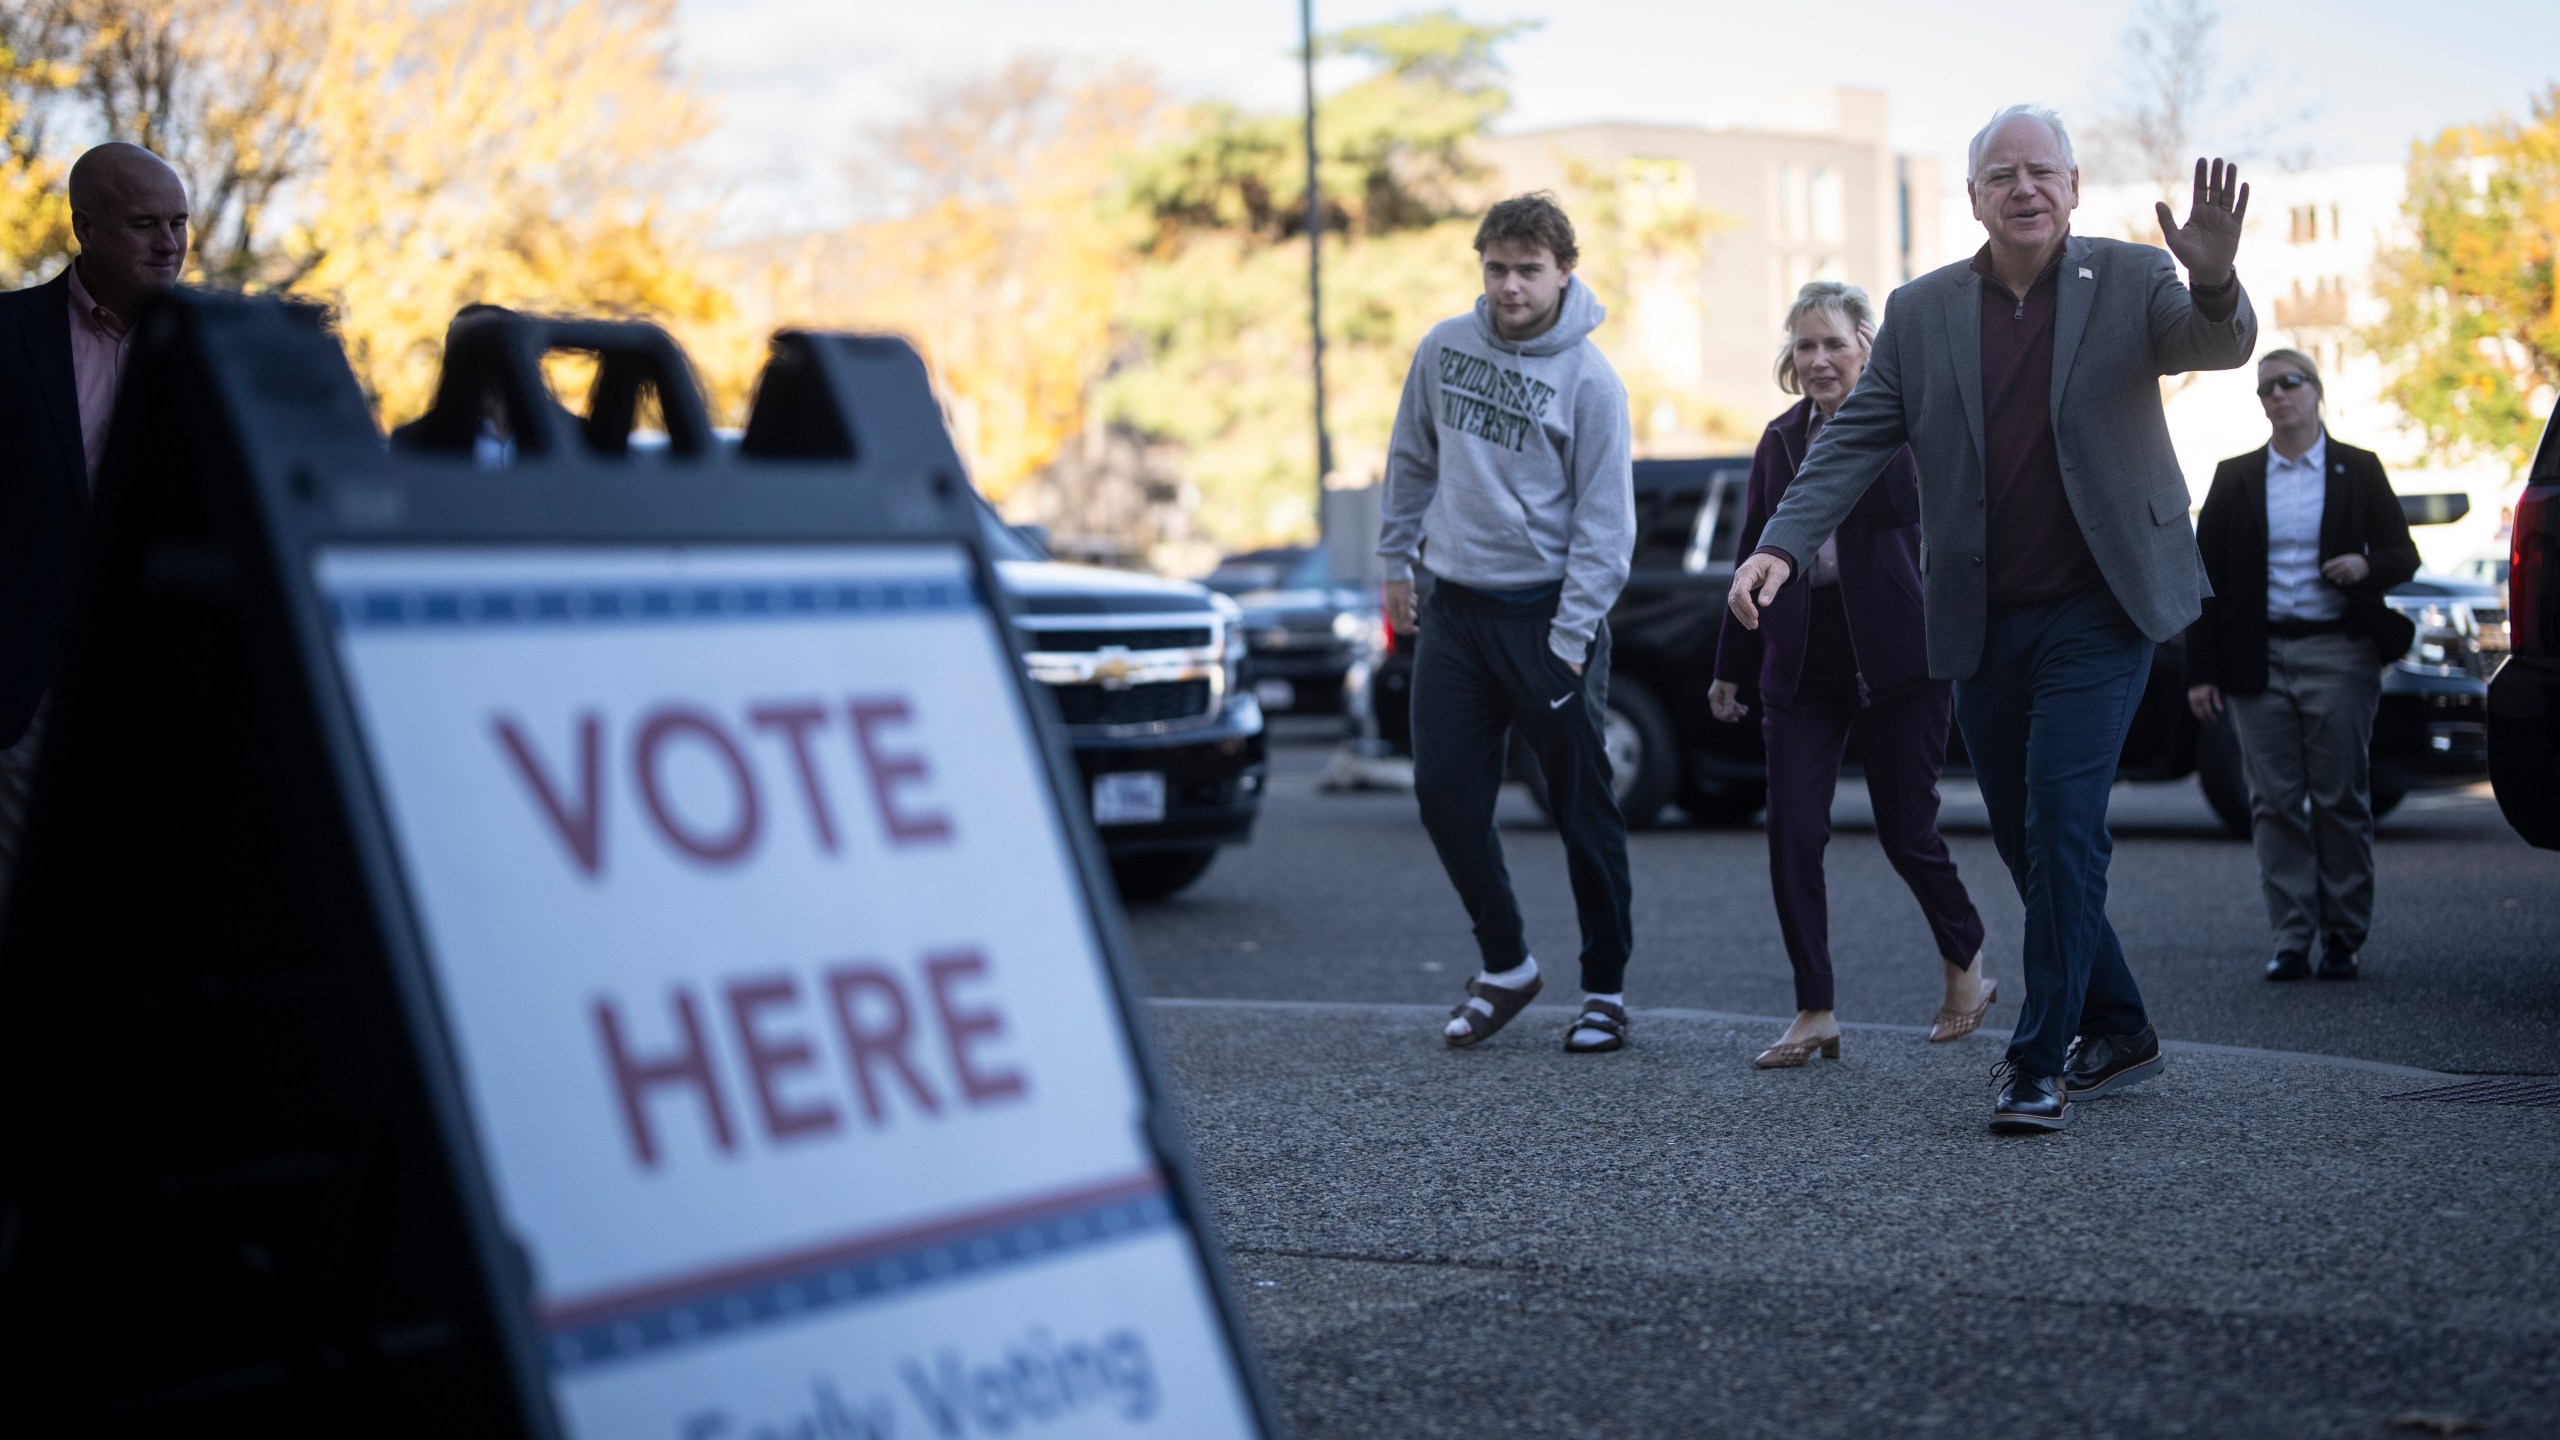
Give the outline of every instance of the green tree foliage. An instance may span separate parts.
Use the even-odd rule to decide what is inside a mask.
[[[2364,337],[2392,369],[2388,397],[2425,428],[2431,440],[2455,452],[2492,455],[2522,465],[2534,437],[2536,403],[2560,388],[2560,291],[2555,291],[2555,255],[2560,255],[2560,84],[2534,100],[2529,120],[2452,127],[2413,149],[2403,210],[2414,240],[2381,258],[2378,277],[2389,314]]]
[[[1121,325],[1135,355],[1105,386],[1105,414],[1184,445],[1203,500],[1202,529],[1232,544],[1308,534],[1313,528],[1310,349],[1306,318],[1305,175],[1299,117],[1201,105],[1181,134],[1140,158],[1123,193],[1147,234],[1147,254]],[[1329,407],[1341,464],[1356,474],[1382,457],[1407,361],[1429,324],[1466,307],[1478,289],[1470,244],[1483,174],[1468,148],[1510,104],[1496,49],[1527,26],[1478,24],[1446,11],[1335,32],[1318,40],[1320,53],[1365,61],[1371,73],[1318,102],[1318,183],[1326,218],[1325,299]]]

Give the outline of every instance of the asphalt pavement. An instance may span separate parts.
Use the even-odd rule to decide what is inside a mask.
[[[2420,794],[2382,826],[2379,920],[2359,982],[2267,985],[2254,864],[2187,785],[2118,787],[2111,911],[2173,1056],[2160,1082],[2086,1105],[2067,1135],[2004,1140],[1982,1126],[2012,1000],[1971,1041],[1926,1044],[1940,979],[1920,914],[1877,850],[1854,779],[1843,788],[1830,867],[1844,1057],[1789,1073],[1748,1068],[1793,1008],[1757,828],[1663,827],[1632,839],[1638,949],[1628,980],[1636,1042],[1620,1056],[1564,1055],[1575,944],[1560,850],[1521,796],[1504,801],[1504,835],[1550,992],[1487,1046],[1451,1053],[1435,1032],[1476,957],[1405,794],[1320,794],[1321,730],[1284,731],[1260,832],[1181,898],[1130,915],[1151,1007],[1259,1349],[1295,1435],[2560,1435],[2560,1108],[2410,1097],[2458,1083],[2523,1084],[2560,1072],[2560,858],[2516,842],[2484,791]],[[1968,786],[1948,784],[1947,834],[1989,926],[1990,972],[2014,983],[2020,912]]]

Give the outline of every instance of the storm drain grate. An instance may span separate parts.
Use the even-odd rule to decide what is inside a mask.
[[[2560,1079],[2548,1078],[2515,1079],[2498,1078],[2476,1080],[2395,1094],[2387,1098],[2519,1107],[2560,1107]]]

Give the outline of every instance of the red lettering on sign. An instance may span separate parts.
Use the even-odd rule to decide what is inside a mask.
[[[953,832],[948,816],[938,813],[914,813],[902,809],[895,793],[898,786],[922,784],[929,779],[929,768],[921,753],[886,754],[876,732],[882,725],[912,723],[909,702],[900,697],[852,700],[848,708],[862,760],[869,775],[884,827],[894,845],[948,842]]]
[[[742,860],[754,846],[760,826],[760,807],[753,775],[737,746],[710,716],[692,708],[669,706],[652,713],[640,726],[634,746],[634,768],[646,809],[662,835],[684,855],[706,865],[730,865]],[[708,745],[726,770],[734,795],[734,819],[728,833],[706,836],[688,830],[667,804],[661,790],[660,760],[665,744],[689,735]]]
[[[542,765],[514,719],[504,716],[496,717],[492,725],[500,745],[580,870],[592,875],[600,870],[602,859],[601,719],[593,710],[582,712],[577,720],[578,787],[574,796],[565,801],[545,774]]]
[[[689,1086],[697,1093],[719,1149],[734,1153],[735,1137],[705,1041],[693,997],[680,986],[671,992],[677,1020],[683,1034],[683,1048],[670,1058],[635,1059],[626,1047],[618,1014],[609,1000],[600,998],[592,1003],[592,1017],[606,1054],[628,1138],[643,1168],[656,1168],[659,1152],[644,1107],[650,1089],[662,1086]]]
[[[885,1110],[872,1067],[885,1063],[905,1084],[918,1106],[928,1114],[938,1114],[940,1104],[909,1055],[911,1029],[910,1010],[903,989],[889,972],[876,965],[843,966],[828,972],[825,978],[848,1062],[868,1117],[876,1125],[885,1121]],[[885,1024],[864,1024],[860,1000],[864,995],[874,998],[887,1017]]]
[[[728,1005],[754,1093],[768,1133],[778,1140],[833,1131],[841,1124],[836,1108],[822,1100],[793,1108],[778,1092],[776,1077],[788,1071],[809,1068],[815,1059],[810,1045],[800,1037],[775,1038],[758,1029],[757,1012],[799,1004],[798,983],[787,975],[758,980],[733,981],[725,987]]]
[[[749,711],[750,721],[757,727],[781,732],[788,744],[821,849],[832,854],[838,849],[837,835],[810,747],[809,732],[825,723],[825,709],[814,701],[762,704]]]
[[[926,956],[924,968],[952,1062],[964,1095],[974,1104],[1023,1095],[1027,1087],[1018,1070],[980,1071],[970,1049],[1004,1032],[1002,1013],[992,1009],[961,1010],[952,995],[953,985],[965,978],[985,976],[988,966],[985,957],[974,949],[943,952]]]

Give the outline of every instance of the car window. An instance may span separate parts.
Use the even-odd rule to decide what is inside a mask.
[[[1635,569],[1680,569],[1689,549],[1705,490],[1683,486],[1638,495],[1638,535],[1632,563]]]
[[[1318,589],[1327,587],[1331,582],[1330,556],[1325,548],[1317,547],[1309,552],[1298,564],[1285,582],[1283,589]]]
[[[1735,563],[1744,508],[1747,471],[1720,471],[1709,484],[1706,503],[1700,507],[1680,567],[1694,573]]]
[[[2529,473],[2530,483],[2541,484],[2560,483],[2560,409],[2555,409],[2553,416],[2546,422],[2543,435]]]

